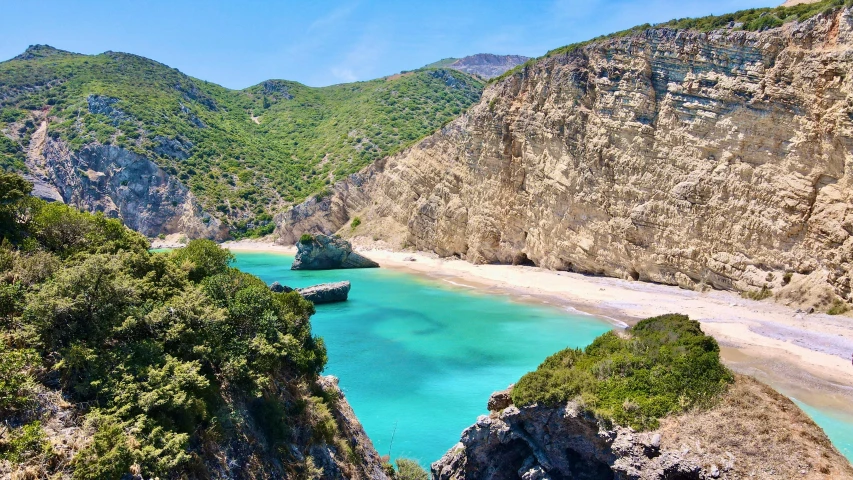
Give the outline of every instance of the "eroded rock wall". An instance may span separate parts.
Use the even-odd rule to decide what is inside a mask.
[[[374,165],[336,185],[334,196],[317,204],[301,206],[278,217],[283,242],[304,231],[332,233],[358,214],[362,222],[360,231],[379,239],[388,233],[388,219],[405,231],[405,243],[444,255],[458,255],[474,263],[532,261],[540,266],[694,287],[704,284],[727,290],[781,286],[786,272],[821,275],[838,295],[849,298],[853,224],[850,169],[853,153],[853,18],[848,9],[759,33],[731,30],[707,33],[661,29],[596,42],[569,53],[546,58],[487,89],[480,103],[463,116],[410,149]]]
[[[85,146],[78,152],[71,151],[64,142],[43,136],[47,126],[46,121],[34,137],[29,149],[27,162],[38,191],[48,191],[66,203],[84,211],[104,213],[107,217],[120,218],[130,228],[150,237],[161,234],[182,233],[191,238],[207,238],[221,240],[228,238],[228,229],[219,220],[203,210],[187,187],[146,157],[116,146],[94,144]]]

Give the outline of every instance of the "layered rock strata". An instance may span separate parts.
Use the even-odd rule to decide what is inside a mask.
[[[678,285],[686,288],[771,289],[812,276],[849,301],[853,252],[853,192],[849,167],[853,167],[853,27],[852,11],[844,9],[759,33],[727,29],[708,33],[660,28],[590,43],[569,53],[544,58],[486,89],[481,102],[460,118],[408,150],[381,161],[335,185],[332,197],[298,206],[277,217],[282,242],[291,242],[295,232],[340,233],[354,215],[361,218],[358,233],[480,263],[532,262],[543,267]]]
[[[316,270],[362,268],[375,268],[379,266],[377,263],[353,251],[350,242],[339,238],[323,235],[315,235],[311,238],[297,243],[297,253],[291,266],[291,270]]]

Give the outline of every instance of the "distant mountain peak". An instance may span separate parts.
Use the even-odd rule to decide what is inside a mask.
[[[73,53],[68,51],[58,49],[48,45],[37,44],[35,45],[31,45],[21,54],[13,58],[15,60],[29,60],[58,55],[73,55]]]
[[[442,67],[454,69],[463,72],[480,76],[487,79],[498,76],[518,65],[525,63],[530,58],[525,56],[515,55],[498,55],[486,53],[481,53],[459,58],[446,58],[428,65],[425,67]]]

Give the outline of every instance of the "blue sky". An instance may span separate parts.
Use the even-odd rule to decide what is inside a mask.
[[[139,54],[177,68],[190,75],[232,88],[244,88],[271,78],[289,79],[316,86],[374,78],[418,67],[446,57],[458,57],[476,53],[518,54],[537,57],[550,49],[647,22],[654,23],[680,17],[719,14],[752,7],[778,5],[782,0],[597,0],[369,1],[309,2],[244,0],[239,2],[162,0],[137,1],[107,0],[0,0],[0,59],[6,60],[20,53],[30,44],[45,43],[61,49],[90,54],[111,50]]]

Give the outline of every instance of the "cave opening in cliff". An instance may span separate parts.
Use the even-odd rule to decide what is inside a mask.
[[[576,451],[571,449],[567,449],[566,454],[572,479],[583,480],[613,480],[616,478],[614,473],[608,464],[595,458],[582,455]]]
[[[632,280],[637,281],[640,279],[640,274],[633,268],[629,270],[629,275]]]
[[[513,261],[513,265],[528,266],[536,266],[535,262],[528,258],[525,252],[520,252],[514,256]]]

